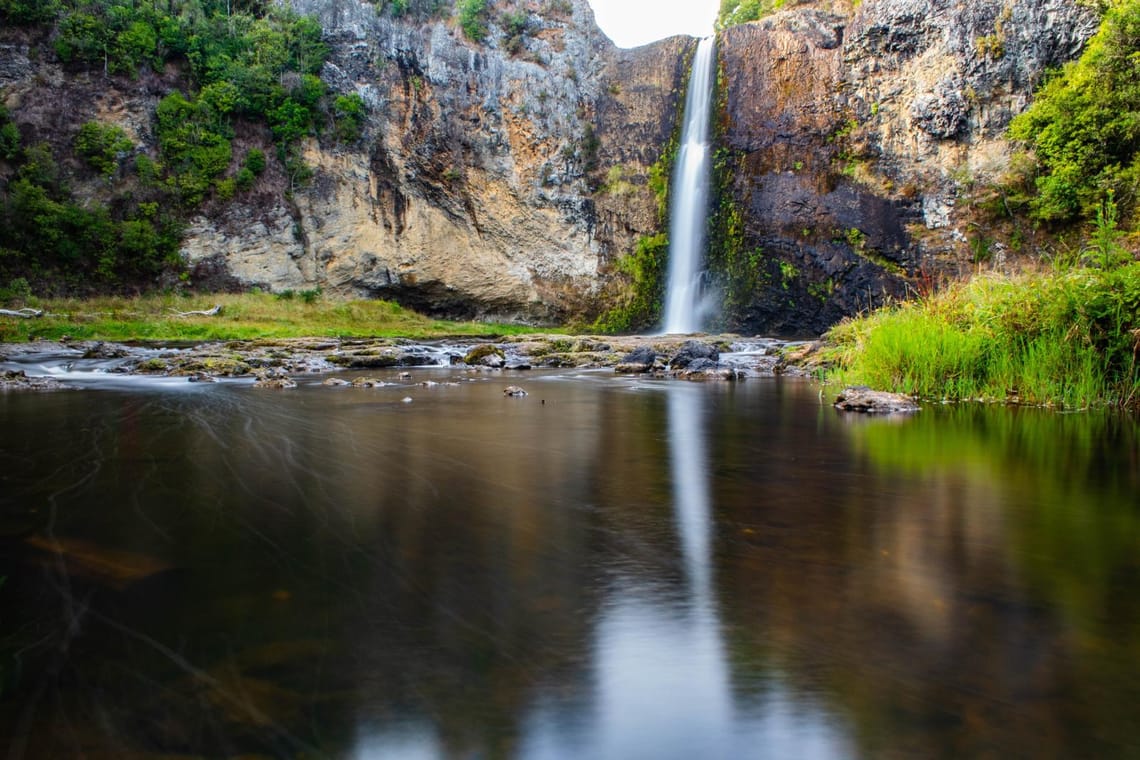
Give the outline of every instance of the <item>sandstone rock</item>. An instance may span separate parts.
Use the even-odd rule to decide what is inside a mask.
[[[834,406],[841,411],[875,414],[905,414],[920,411],[920,406],[909,397],[903,395],[872,390],[865,387],[850,387],[845,389],[837,395]]]

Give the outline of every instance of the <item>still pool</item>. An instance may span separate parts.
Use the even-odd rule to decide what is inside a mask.
[[[373,389],[327,387],[314,380],[288,391],[256,389],[246,382],[203,383],[118,377],[72,392],[0,394],[0,745],[9,758],[230,756],[368,758],[1140,758],[1140,437],[1132,417],[973,406],[930,408],[910,419],[849,419],[822,404],[818,386],[789,378],[706,384],[614,376],[610,371],[475,374],[439,367]],[[526,397],[503,396],[511,383],[526,388]]]

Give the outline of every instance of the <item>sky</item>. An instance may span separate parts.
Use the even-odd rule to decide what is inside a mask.
[[[720,0],[589,0],[601,29],[620,47],[634,47],[677,34],[687,34],[700,37],[710,35]]]

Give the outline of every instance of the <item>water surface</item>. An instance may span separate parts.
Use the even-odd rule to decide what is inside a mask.
[[[0,395],[0,729],[8,757],[157,757],[162,756],[643,758],[1140,757],[1140,459],[1135,424],[1128,418],[972,407],[932,409],[902,421],[849,419],[820,404],[817,386],[792,380],[703,384],[615,377],[611,372],[540,372],[503,376],[435,369],[378,389],[329,388],[313,381],[286,392],[255,389],[245,382],[211,384],[123,379],[76,392]],[[530,396],[504,398],[507,384],[524,385]]]

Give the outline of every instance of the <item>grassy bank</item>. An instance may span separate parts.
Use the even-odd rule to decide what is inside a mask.
[[[338,301],[307,293],[285,297],[267,294],[209,295],[189,297],[174,295],[154,295],[131,298],[65,299],[35,299],[17,304],[45,311],[44,316],[31,319],[0,317],[0,342],[17,342],[35,339],[58,339],[66,335],[77,340],[104,340],[115,341],[148,340],[172,341],[304,337],[394,337],[423,338],[468,335],[500,335],[532,332],[534,327],[473,322],[435,321],[387,301]],[[177,316],[181,312],[210,310],[216,305],[223,307],[216,316]]]
[[[1140,262],[1110,269],[1080,269],[1007,278],[983,276],[919,301],[902,304],[837,326],[828,335],[835,367],[826,375],[827,382],[864,385],[934,400],[961,400],[1014,401],[1072,409],[1106,405],[1136,407],[1140,401],[1140,375],[1137,356],[1140,351]]]

